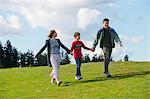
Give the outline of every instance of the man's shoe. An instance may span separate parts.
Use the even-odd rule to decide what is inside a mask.
[[[108,78],[112,78],[111,77],[110,73],[109,75],[107,75]]]
[[[109,78],[111,78],[111,76],[109,72],[103,74],[105,75],[105,76]]]
[[[82,76],[75,76],[76,81],[77,80],[81,80],[82,78]]]

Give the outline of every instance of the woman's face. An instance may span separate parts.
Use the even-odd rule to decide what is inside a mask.
[[[57,33],[55,32],[54,31],[53,37],[57,37]]]

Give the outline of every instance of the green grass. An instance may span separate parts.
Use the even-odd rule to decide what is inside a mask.
[[[118,62],[114,63],[110,63],[110,70],[113,77],[109,79],[106,78],[102,76],[103,70],[103,63],[92,63],[82,64],[82,72],[83,80],[79,81],[74,80],[75,74],[75,65],[64,65],[60,67],[59,78],[64,82],[59,87],[50,84],[50,80],[49,75],[52,69],[46,66],[37,67],[19,68],[0,69],[0,99],[54,99],[150,99],[150,62]]]

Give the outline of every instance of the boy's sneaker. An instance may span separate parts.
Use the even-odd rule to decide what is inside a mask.
[[[82,76],[75,76],[76,81],[77,80],[81,80],[82,78]]]
[[[57,82],[57,86],[61,86],[59,85],[63,82],[61,80]]]

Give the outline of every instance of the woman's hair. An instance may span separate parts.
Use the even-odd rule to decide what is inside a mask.
[[[48,35],[49,38],[52,38],[53,34],[57,31],[54,30],[51,30]]]
[[[74,37],[79,36],[80,36],[80,33],[79,32],[75,32],[74,35]]]

